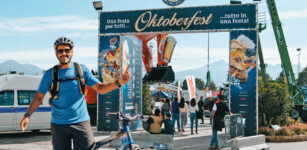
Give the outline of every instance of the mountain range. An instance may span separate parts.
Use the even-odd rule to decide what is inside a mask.
[[[3,73],[8,73],[12,71],[16,71],[17,75],[19,73],[24,73],[26,75],[39,75],[43,73],[43,69],[40,68],[34,65],[28,64],[22,64],[14,60],[8,60],[1,63],[0,64],[0,74]]]
[[[210,64],[209,68],[210,72],[211,81],[214,81],[217,86],[219,86],[223,85],[223,83],[227,82],[227,77],[229,65],[226,61],[222,60],[220,60]],[[186,76],[192,75],[196,77],[194,78],[199,78],[205,81],[206,81],[207,66],[203,66],[203,67],[192,69],[182,71],[178,72],[175,73],[176,80],[180,80],[182,83],[185,79],[185,75]],[[266,72],[269,74],[272,79],[276,79],[279,75],[281,71],[281,66],[280,64],[272,65],[268,64],[266,68]],[[295,65],[292,65],[295,76],[297,73],[297,64],[293,64]]]
[[[3,73],[8,73],[11,71],[17,71],[15,72],[20,73],[22,72],[27,75],[38,75],[43,73],[43,69],[40,68],[34,65],[28,64],[22,64],[14,60],[8,60],[1,63],[0,64],[0,74]],[[210,64],[210,69],[211,80],[214,81],[217,86],[220,86],[227,81],[228,64],[227,62],[223,60],[219,60]],[[182,83],[184,80],[186,75],[187,76],[192,75],[205,81],[206,81],[206,78],[207,66],[203,66],[203,67],[192,69],[190,69],[178,72],[175,72],[175,76],[176,80],[180,80]],[[266,69],[268,74],[273,78],[271,79],[276,79],[280,73],[281,71],[281,66],[277,64],[278,65],[272,65],[268,64]],[[297,65],[295,64],[293,65],[292,65],[294,73],[297,74]]]

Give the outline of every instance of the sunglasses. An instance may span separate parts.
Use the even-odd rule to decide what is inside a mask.
[[[71,49],[59,49],[58,48],[57,53],[62,54],[65,50],[65,53],[70,53]]]

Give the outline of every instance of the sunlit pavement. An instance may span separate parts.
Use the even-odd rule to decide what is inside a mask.
[[[16,132],[18,131],[10,132],[4,132],[0,133],[0,150],[52,150],[51,138],[51,134],[49,130],[44,130],[38,133],[34,133],[29,131],[27,132]],[[198,130],[199,134],[195,134],[191,135],[190,130],[190,125],[188,124],[185,128],[186,133],[180,133],[176,132],[174,138],[174,149],[179,150],[185,150],[183,149],[192,150],[208,150],[209,145],[212,133],[211,128],[209,125],[209,120],[207,117],[204,124],[199,124],[199,128]],[[280,143],[268,143],[271,150],[289,150],[293,149],[298,150],[305,150],[307,146],[307,141],[302,142]],[[219,138],[220,146],[226,145],[224,131],[221,132],[219,132]],[[108,137],[108,133],[100,133],[94,132],[95,137],[96,140],[101,139]],[[100,149],[116,149],[111,147],[104,147]],[[95,132],[95,127],[92,128]],[[227,148],[222,148],[225,149]],[[199,122],[200,123],[200,119]]]

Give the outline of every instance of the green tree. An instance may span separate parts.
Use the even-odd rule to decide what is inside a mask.
[[[205,87],[205,83],[202,79],[198,78],[196,78],[196,88],[199,90],[203,90]]]
[[[298,80],[298,85],[300,86],[307,85],[307,67],[305,67],[302,72],[299,73]]]
[[[196,85],[196,89],[201,90],[203,90],[205,88],[205,84],[203,80],[198,78],[195,78]],[[187,82],[186,79],[183,81],[182,89],[184,90],[188,90]]]
[[[183,81],[182,88],[182,90],[188,90],[187,82],[186,79]]]
[[[151,95],[150,97],[151,93],[150,88],[148,84],[143,84],[142,87],[142,111],[144,115],[151,115],[152,110],[151,107]]]
[[[209,85],[209,89],[213,91],[216,91],[217,89],[216,85],[215,85],[214,81],[210,81]]]
[[[288,86],[286,84],[277,82],[267,82],[265,87],[264,83],[261,79],[259,80],[258,81],[258,103],[259,111],[258,115],[259,119],[259,126],[267,126],[273,124],[284,125],[287,117],[288,117],[290,112],[292,109],[292,99],[288,90]]]

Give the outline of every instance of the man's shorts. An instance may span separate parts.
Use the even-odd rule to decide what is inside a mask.
[[[76,150],[93,150],[95,147],[95,142],[93,134],[91,129],[90,122],[89,120],[83,122],[72,124],[57,124],[51,123],[52,142],[53,148],[55,150],[71,150],[72,148],[72,142],[73,144],[73,149]]]

